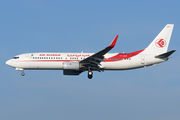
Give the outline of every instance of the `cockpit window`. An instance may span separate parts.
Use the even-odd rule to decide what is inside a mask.
[[[13,59],[19,59],[19,57],[13,57]]]

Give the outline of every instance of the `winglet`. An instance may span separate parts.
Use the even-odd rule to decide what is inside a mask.
[[[112,42],[109,47],[113,48],[115,45],[118,38],[118,35],[117,35]]]

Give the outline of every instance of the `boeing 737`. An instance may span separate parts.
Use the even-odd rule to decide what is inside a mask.
[[[150,44],[147,48],[135,52],[129,53],[108,53],[115,45],[118,38],[118,34],[109,46],[100,51],[96,53],[31,53],[21,54],[14,57],[6,62],[6,64],[16,69],[17,70],[22,71],[21,75],[23,76],[25,75],[24,70],[63,70],[63,74],[66,75],[78,75],[82,73],[83,72],[88,71],[88,77],[90,80],[93,76],[93,71],[98,71],[100,72],[106,70],[126,70],[140,68],[148,66],[152,66],[162,62],[164,62],[168,60],[170,55],[176,51],[172,50],[168,52],[167,51],[169,44],[174,25],[172,24],[167,24],[163,29]]]

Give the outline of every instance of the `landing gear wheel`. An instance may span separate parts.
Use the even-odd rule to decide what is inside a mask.
[[[88,73],[88,78],[91,79],[92,79],[93,75],[93,73],[94,72],[90,71]]]
[[[23,76],[26,74],[23,72],[20,74]]]
[[[92,79],[93,76],[92,75],[88,75],[88,78],[91,79]]]

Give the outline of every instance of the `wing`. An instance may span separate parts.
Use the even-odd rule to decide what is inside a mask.
[[[81,66],[86,67],[88,70],[89,68],[91,69],[94,68],[92,69],[99,70],[99,66],[101,65],[100,62],[102,62],[104,58],[104,55],[112,49],[115,45],[118,38],[118,34],[114,39],[109,46],[102,50],[92,55],[87,58],[82,60],[79,62]]]

